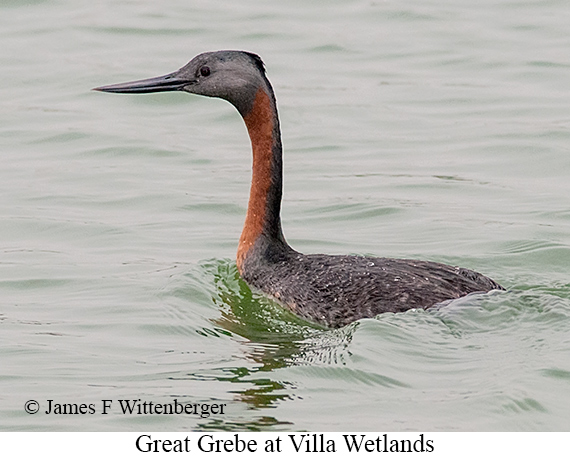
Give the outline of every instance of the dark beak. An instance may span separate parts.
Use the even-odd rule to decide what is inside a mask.
[[[146,93],[172,91],[182,90],[186,87],[195,83],[194,80],[182,76],[180,70],[163,76],[146,79],[130,82],[117,84],[98,87],[92,90],[115,93]]]

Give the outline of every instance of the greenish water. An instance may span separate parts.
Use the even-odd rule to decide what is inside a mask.
[[[564,1],[411,1],[260,2],[4,0],[0,4],[0,154],[0,430],[302,430],[325,431],[360,430],[568,431],[570,427],[570,84],[570,5]],[[251,165],[248,138],[238,113],[226,102],[173,93],[142,96],[114,96],[90,91],[91,87],[169,73],[202,51],[229,48],[258,52],[264,59],[279,102],[285,149],[284,231],[291,245],[304,252],[357,253],[440,261],[478,270],[503,284],[509,291],[462,299],[442,309],[381,316],[332,331],[315,328],[254,293],[239,279],[233,259],[245,213]],[[212,417],[99,414],[103,399],[226,404],[225,414]],[[49,401],[97,405],[97,414],[73,415],[44,414]],[[23,404],[32,398],[40,403],[40,414],[26,414]]]

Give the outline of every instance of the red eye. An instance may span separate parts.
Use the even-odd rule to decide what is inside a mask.
[[[200,68],[200,74],[204,77],[205,77],[209,76],[211,72],[209,67],[208,66],[204,66]]]

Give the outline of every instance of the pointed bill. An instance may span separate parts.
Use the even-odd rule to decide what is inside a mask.
[[[156,77],[129,82],[110,85],[98,87],[93,89],[97,91],[115,93],[146,93],[172,91],[183,90],[184,87],[194,84],[196,81],[180,76],[180,70],[163,76]]]

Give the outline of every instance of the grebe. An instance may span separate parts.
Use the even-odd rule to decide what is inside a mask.
[[[286,241],[282,232],[280,216],[282,193],[282,146],[276,101],[273,89],[266,75],[264,63],[258,55],[241,51],[218,51],[200,54],[179,70],[163,76],[125,83],[99,87],[93,90],[116,93],[146,93],[168,91],[179,91],[225,99],[235,106],[243,118],[251,140],[253,156],[252,178],[249,201],[244,225],[237,251],[237,267],[241,276],[249,285],[275,299],[284,306],[303,318],[325,326],[340,327],[362,318],[370,318],[385,312],[400,312],[415,308],[426,308],[476,292],[482,293],[503,288],[491,279],[471,270],[433,262],[348,255],[305,255],[294,250]]]

